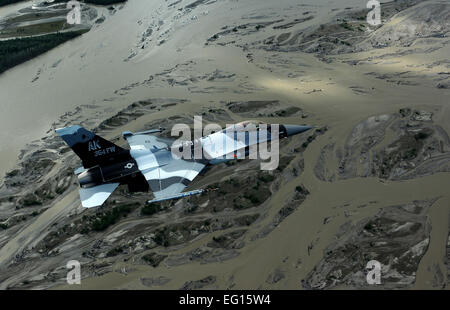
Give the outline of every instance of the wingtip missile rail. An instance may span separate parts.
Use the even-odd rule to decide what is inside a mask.
[[[197,190],[190,191],[188,192],[184,192],[174,195],[166,197],[158,198],[156,199],[150,200],[146,203],[150,204],[158,202],[160,202],[173,199],[182,198],[195,195],[201,194],[207,191],[203,189],[199,189]]]

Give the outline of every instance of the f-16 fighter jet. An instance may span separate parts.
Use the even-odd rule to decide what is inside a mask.
[[[189,192],[183,192],[187,185],[207,166],[235,159],[237,154],[248,154],[250,147],[275,140],[270,125],[261,126],[253,121],[246,121],[200,138],[189,143],[182,143],[174,147],[175,143],[151,134],[163,131],[158,129],[134,133],[127,131],[122,134],[124,139],[128,142],[130,149],[125,149],[77,125],[56,129],[56,133],[67,143],[82,161],[82,167],[75,170],[80,186],[79,192],[82,206],[88,208],[101,206],[120,184],[127,184],[130,192],[147,192],[151,190],[155,198],[151,202],[166,200],[202,193],[202,189]],[[276,125],[278,129],[276,138],[283,138],[305,132],[313,127],[308,126],[288,125]],[[201,157],[187,158],[183,156],[174,155],[173,150],[185,147],[190,147],[189,153],[195,154],[197,145],[201,150]],[[245,129],[251,125],[257,134],[255,139],[251,139],[251,131]]]

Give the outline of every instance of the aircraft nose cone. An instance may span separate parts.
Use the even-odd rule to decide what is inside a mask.
[[[313,128],[312,126],[308,126],[292,125],[284,125],[285,129],[286,127],[286,132],[287,136],[290,136],[298,134],[309,130]]]

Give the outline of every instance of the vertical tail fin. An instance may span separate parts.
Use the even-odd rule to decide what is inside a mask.
[[[84,168],[89,168],[100,164],[106,160],[107,158],[109,163],[114,160],[114,157],[118,157],[118,155],[126,151],[126,150],[109,141],[102,138],[80,126],[75,125],[73,126],[57,129],[56,132],[78,156],[82,160]]]

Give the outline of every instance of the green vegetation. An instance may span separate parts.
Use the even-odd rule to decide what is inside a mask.
[[[16,169],[11,171],[7,173],[6,172],[6,177],[9,178],[11,178],[18,175],[19,171],[20,170]]]
[[[309,191],[302,185],[298,185],[300,186],[296,186],[295,191],[296,189],[296,192],[306,195],[310,194],[309,193]]]
[[[22,38],[0,41],[0,55],[3,55],[0,59],[0,73],[1,73],[17,65],[27,61],[67,41],[80,35],[80,33],[68,32],[64,33],[51,34],[33,37]]]
[[[404,160],[413,159],[417,157],[418,153],[418,152],[417,148],[413,147],[411,148],[410,148],[403,154],[403,158]]]
[[[265,183],[268,183],[274,181],[275,177],[272,175],[268,173],[261,173],[258,177],[259,180]]]
[[[185,214],[193,213],[197,210],[199,206],[196,204],[192,205],[189,205],[184,211]]]
[[[168,255],[162,255],[155,253],[151,253],[144,255],[142,258],[143,260],[152,266],[156,268],[167,256]]]
[[[430,136],[429,134],[423,131],[420,132],[416,134],[415,134],[414,138],[417,140],[424,140]]]
[[[296,107],[289,107],[289,108],[282,110],[277,111],[271,114],[272,117],[274,114],[279,117],[287,117],[292,115],[293,114],[294,114],[301,110],[300,109]]]
[[[352,31],[353,29],[345,20],[344,22],[340,24],[340,26],[348,30]]]
[[[246,215],[236,219],[237,220],[235,220],[238,225],[244,226],[249,226],[253,223],[259,218],[259,214],[255,214],[253,215]]]
[[[294,158],[294,156],[284,156],[280,158],[279,163],[279,164],[276,170],[281,171],[283,171],[290,163]]]
[[[259,191],[260,183],[258,180],[255,185],[254,187],[253,185],[253,189],[257,191],[258,189]]]
[[[390,149],[391,148],[395,150],[390,152],[383,151],[377,158],[379,162],[379,176],[383,178],[388,178],[393,168],[401,162],[404,161],[414,161],[421,153],[424,148],[427,139],[429,139],[433,134],[433,130],[429,128],[423,128],[419,131],[414,134],[408,133],[402,136],[397,140],[389,145]],[[373,174],[377,174],[376,170],[373,170]]]
[[[236,164],[236,161],[227,161],[225,162],[226,166],[232,166]]]
[[[120,247],[116,247],[107,252],[106,255],[108,257],[112,257],[120,254],[123,253],[123,248],[119,246]]]
[[[244,198],[249,199],[252,204],[256,205],[260,203],[261,202],[258,196],[254,193],[246,194],[248,193],[244,194]]]
[[[132,208],[138,204],[134,203],[132,204],[128,204],[115,207],[113,209],[100,214],[100,216],[93,221],[91,225],[91,229],[95,231],[103,231],[110,226],[114,224],[122,217],[126,217],[134,209]]]
[[[154,203],[146,205],[141,209],[141,214],[144,215],[152,215],[157,213],[163,210],[163,207],[158,203]]]
[[[25,196],[23,202],[23,206],[27,207],[30,206],[42,205],[42,202],[38,200],[38,199],[35,195],[31,194],[29,194]]]
[[[165,229],[158,230],[155,232],[155,236],[152,238],[155,243],[162,246],[167,247],[170,245],[167,234],[168,234],[167,229],[168,228],[163,228]]]
[[[245,207],[244,205],[237,202],[236,203],[236,198],[233,202],[233,208],[237,210],[238,210],[246,209],[246,205]]]
[[[55,191],[56,193],[60,195],[64,193],[64,191],[68,188],[66,187],[67,188],[61,187],[57,187]],[[52,199],[53,197],[51,196],[48,198]]]
[[[307,139],[308,140],[302,143],[302,147],[306,149],[311,142],[315,140],[316,136],[314,135],[309,136]]]

